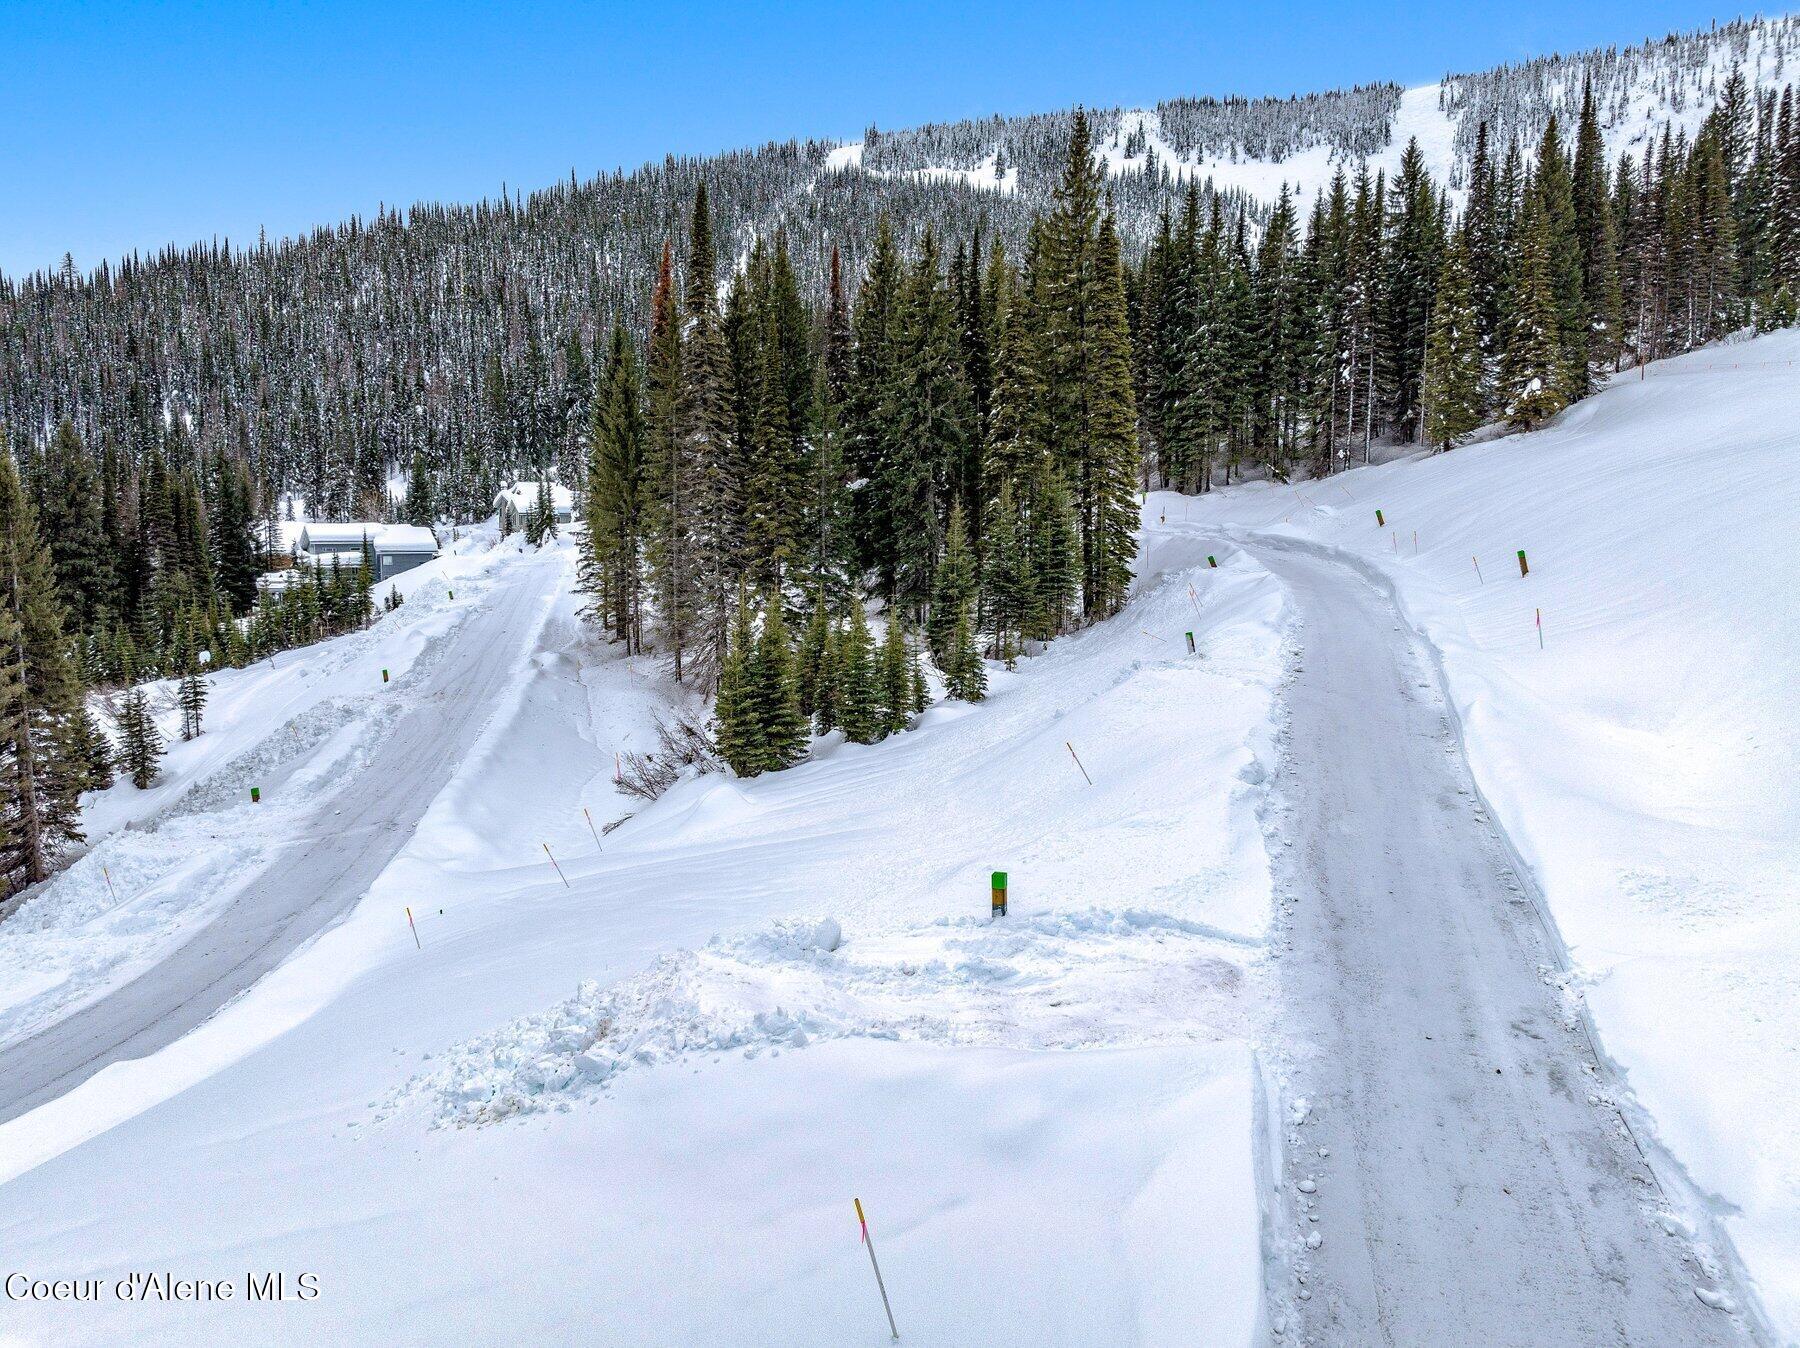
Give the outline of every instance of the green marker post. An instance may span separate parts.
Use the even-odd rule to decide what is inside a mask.
[[[1517,553],[1520,572],[1522,578],[1529,574],[1526,554],[1525,550],[1521,549]]]
[[[996,871],[992,873],[991,887],[992,916],[1007,916],[1007,893],[1008,877],[1005,871]]]
[[[252,803],[260,803],[260,788],[253,786],[250,790],[250,796]]]

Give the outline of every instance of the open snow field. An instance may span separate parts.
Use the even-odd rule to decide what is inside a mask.
[[[769,779],[689,781],[648,809],[613,790],[613,752],[646,745],[669,688],[649,669],[596,648],[562,598],[516,691],[363,904],[197,1032],[141,1064],[110,1068],[61,1103],[0,1126],[0,1234],[10,1267],[113,1281],[138,1268],[237,1278],[269,1268],[319,1274],[318,1299],[267,1305],[8,1305],[7,1331],[34,1341],[236,1341],[305,1336],[331,1341],[885,1342],[887,1334],[850,1203],[864,1201],[907,1342],[1248,1342],[1261,1315],[1254,1048],[1268,1015],[1262,959],[1270,896],[1261,822],[1285,605],[1270,575],[1246,558],[1209,572],[1198,544],[1174,539],[1154,548],[1139,599],[1125,616],[994,676],[988,703],[934,707],[910,734],[867,748],[826,740],[813,763]],[[172,1069],[194,1085],[133,1115],[127,1097]],[[1011,872],[1012,917],[989,922],[988,872]],[[99,1116],[118,1125],[69,1150]],[[638,810],[597,846],[590,831]],[[1206,659],[1185,656],[1192,628]]]

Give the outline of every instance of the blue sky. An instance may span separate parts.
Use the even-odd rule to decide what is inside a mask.
[[[418,199],[465,200],[646,161],[668,152],[700,153],[789,136],[856,137],[863,128],[1068,106],[1142,103],[1177,94],[1283,94],[1388,78],[1410,84],[1539,53],[1632,41],[1733,16],[1700,3],[1371,3],[1079,5],[1050,0],[1014,5],[668,3],[652,6],[405,4],[100,3],[0,2],[0,269],[12,274],[56,265],[66,251],[84,268],[107,256],[219,236],[250,243],[261,225],[274,237]]]

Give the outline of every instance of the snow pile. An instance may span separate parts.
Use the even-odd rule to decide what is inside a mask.
[[[1198,499],[1152,496],[1149,508],[1197,529],[1255,530],[1344,554],[1393,592],[1442,665],[1478,786],[1546,896],[1576,970],[1569,989],[1591,1009],[1605,1049],[1622,1067],[1639,1106],[1639,1136],[1660,1139],[1695,1185],[1690,1204],[1734,1240],[1780,1332],[1800,1336],[1800,1135],[1777,1121],[1800,1115],[1800,945],[1794,876],[1800,865],[1800,613],[1792,583],[1800,568],[1800,423],[1800,331],[1719,345],[1624,376],[1544,429],[1292,487],[1260,483]]]
[[[1241,941],[1167,913],[1140,910],[1051,912],[1013,918],[944,918],[924,927],[845,943],[836,919],[788,920],[663,957],[648,971],[609,986],[587,981],[571,999],[462,1045],[391,1098],[390,1106],[423,1099],[436,1125],[478,1125],[566,1106],[629,1068],[741,1050],[745,1057],[846,1037],[1032,1049],[1069,1049],[1211,1042],[1248,1033],[1250,1008]]]

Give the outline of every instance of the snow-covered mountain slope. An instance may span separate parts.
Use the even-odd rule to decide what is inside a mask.
[[[1211,570],[1196,539],[1156,542],[1128,612],[994,678],[988,702],[934,706],[912,732],[868,748],[825,740],[812,763],[751,782],[705,777],[644,808],[614,791],[613,753],[644,744],[670,689],[647,665],[609,658],[575,618],[575,595],[552,614],[511,708],[471,752],[408,846],[353,914],[186,1040],[0,1129],[0,1239],[18,1267],[116,1280],[135,1267],[241,1279],[246,1269],[317,1273],[320,1298],[286,1305],[9,1305],[7,1331],[65,1342],[200,1342],[303,1336],[319,1341],[857,1342],[886,1332],[850,1200],[863,1199],[907,1342],[1250,1342],[1261,1310],[1253,1049],[1266,1016],[1261,967],[1270,893],[1261,814],[1285,617],[1279,587],[1247,557]],[[1010,872],[1011,915],[989,920],[990,872]],[[43,1222],[45,1211],[105,1213],[104,1221]]]
[[[1393,176],[1406,145],[1416,139],[1433,178],[1461,190],[1480,124],[1486,121],[1496,155],[1515,138],[1528,153],[1553,114],[1570,133],[1580,110],[1584,84],[1592,83],[1611,159],[1629,150],[1637,158],[1664,127],[1691,135],[1715,104],[1732,69],[1740,69],[1751,91],[1778,89],[1800,76],[1800,17],[1759,17],[1631,46],[1547,57],[1407,89],[1387,83],[1292,98],[1175,98],[1150,108],[1098,109],[1088,113],[1110,172],[1126,189],[1159,176],[1269,205],[1284,185],[1304,204],[1341,169],[1352,175],[1360,163]],[[832,151],[826,171],[857,169],[880,178],[956,182],[981,190],[1043,197],[1055,182],[1071,113],[998,118],[880,132]],[[1122,211],[1129,231],[1134,211]]]
[[[1258,484],[1199,499],[1152,495],[1149,509],[1195,526],[1279,533],[1347,554],[1393,591],[1440,657],[1479,786],[1543,889],[1576,969],[1568,995],[1585,1001],[1636,1098],[1639,1132],[1659,1139],[1733,1240],[1786,1342],[1800,1337],[1800,1142],[1787,1122],[1800,1113],[1800,888],[1800,613],[1792,580],[1799,570],[1800,334],[1787,332],[1708,349],[1626,377],[1542,430],[1291,487]]]

